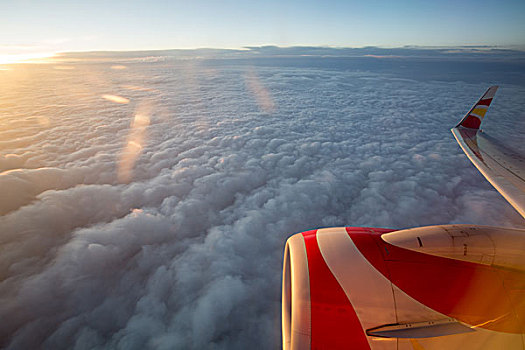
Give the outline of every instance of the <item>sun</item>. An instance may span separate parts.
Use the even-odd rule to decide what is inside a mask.
[[[46,59],[50,59],[56,55],[56,52],[48,52],[44,53],[40,53],[20,54],[0,54],[0,65],[14,64],[19,63],[44,63]]]

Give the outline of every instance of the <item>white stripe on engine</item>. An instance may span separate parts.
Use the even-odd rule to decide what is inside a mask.
[[[328,267],[343,289],[347,297],[354,308],[364,330],[385,324],[396,323],[395,306],[392,289],[390,281],[377,271],[358,250],[347,233],[344,227],[320,229],[317,233],[317,239],[320,251]],[[367,338],[372,349],[396,349],[396,339]]]

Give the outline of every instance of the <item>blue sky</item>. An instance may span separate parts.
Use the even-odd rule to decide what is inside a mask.
[[[157,0],[153,1],[123,0],[106,1],[12,0],[0,2],[0,53],[100,50],[126,50],[206,47],[235,48],[252,45],[277,45],[281,46],[308,45],[359,47],[371,45],[387,47],[409,45],[437,46],[446,45],[525,45],[525,2],[521,0],[487,1],[457,0],[434,1],[400,0],[351,1],[334,0],[330,1],[294,0],[241,1],[237,0],[173,1]]]

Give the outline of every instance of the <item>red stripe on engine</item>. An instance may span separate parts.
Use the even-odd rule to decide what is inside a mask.
[[[311,349],[370,349],[366,336],[359,320],[352,306],[345,293],[329,269],[321,254],[316,237],[317,231],[303,232],[307,253],[310,283],[311,317]]]
[[[355,227],[346,227],[346,231],[350,236],[356,246],[370,263],[381,273],[390,280],[390,275],[382,253],[381,252],[381,247],[377,245],[373,236],[374,233],[379,235],[386,233],[395,231],[395,230],[388,229]]]
[[[471,325],[496,331],[511,333],[525,333],[525,328],[521,321],[525,319],[525,303],[523,297],[525,289],[525,276],[522,272],[500,269],[478,264],[435,256],[401,248],[388,244],[381,239],[382,230],[370,229],[368,233],[362,232],[354,232],[349,227],[347,231],[358,249],[372,265],[394,284],[410,296],[425,305],[439,312]]]

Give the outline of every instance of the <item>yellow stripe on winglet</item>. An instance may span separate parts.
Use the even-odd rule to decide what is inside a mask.
[[[474,109],[473,109],[471,113],[475,114],[481,117],[484,117],[487,111],[487,109],[485,108],[476,108]]]

